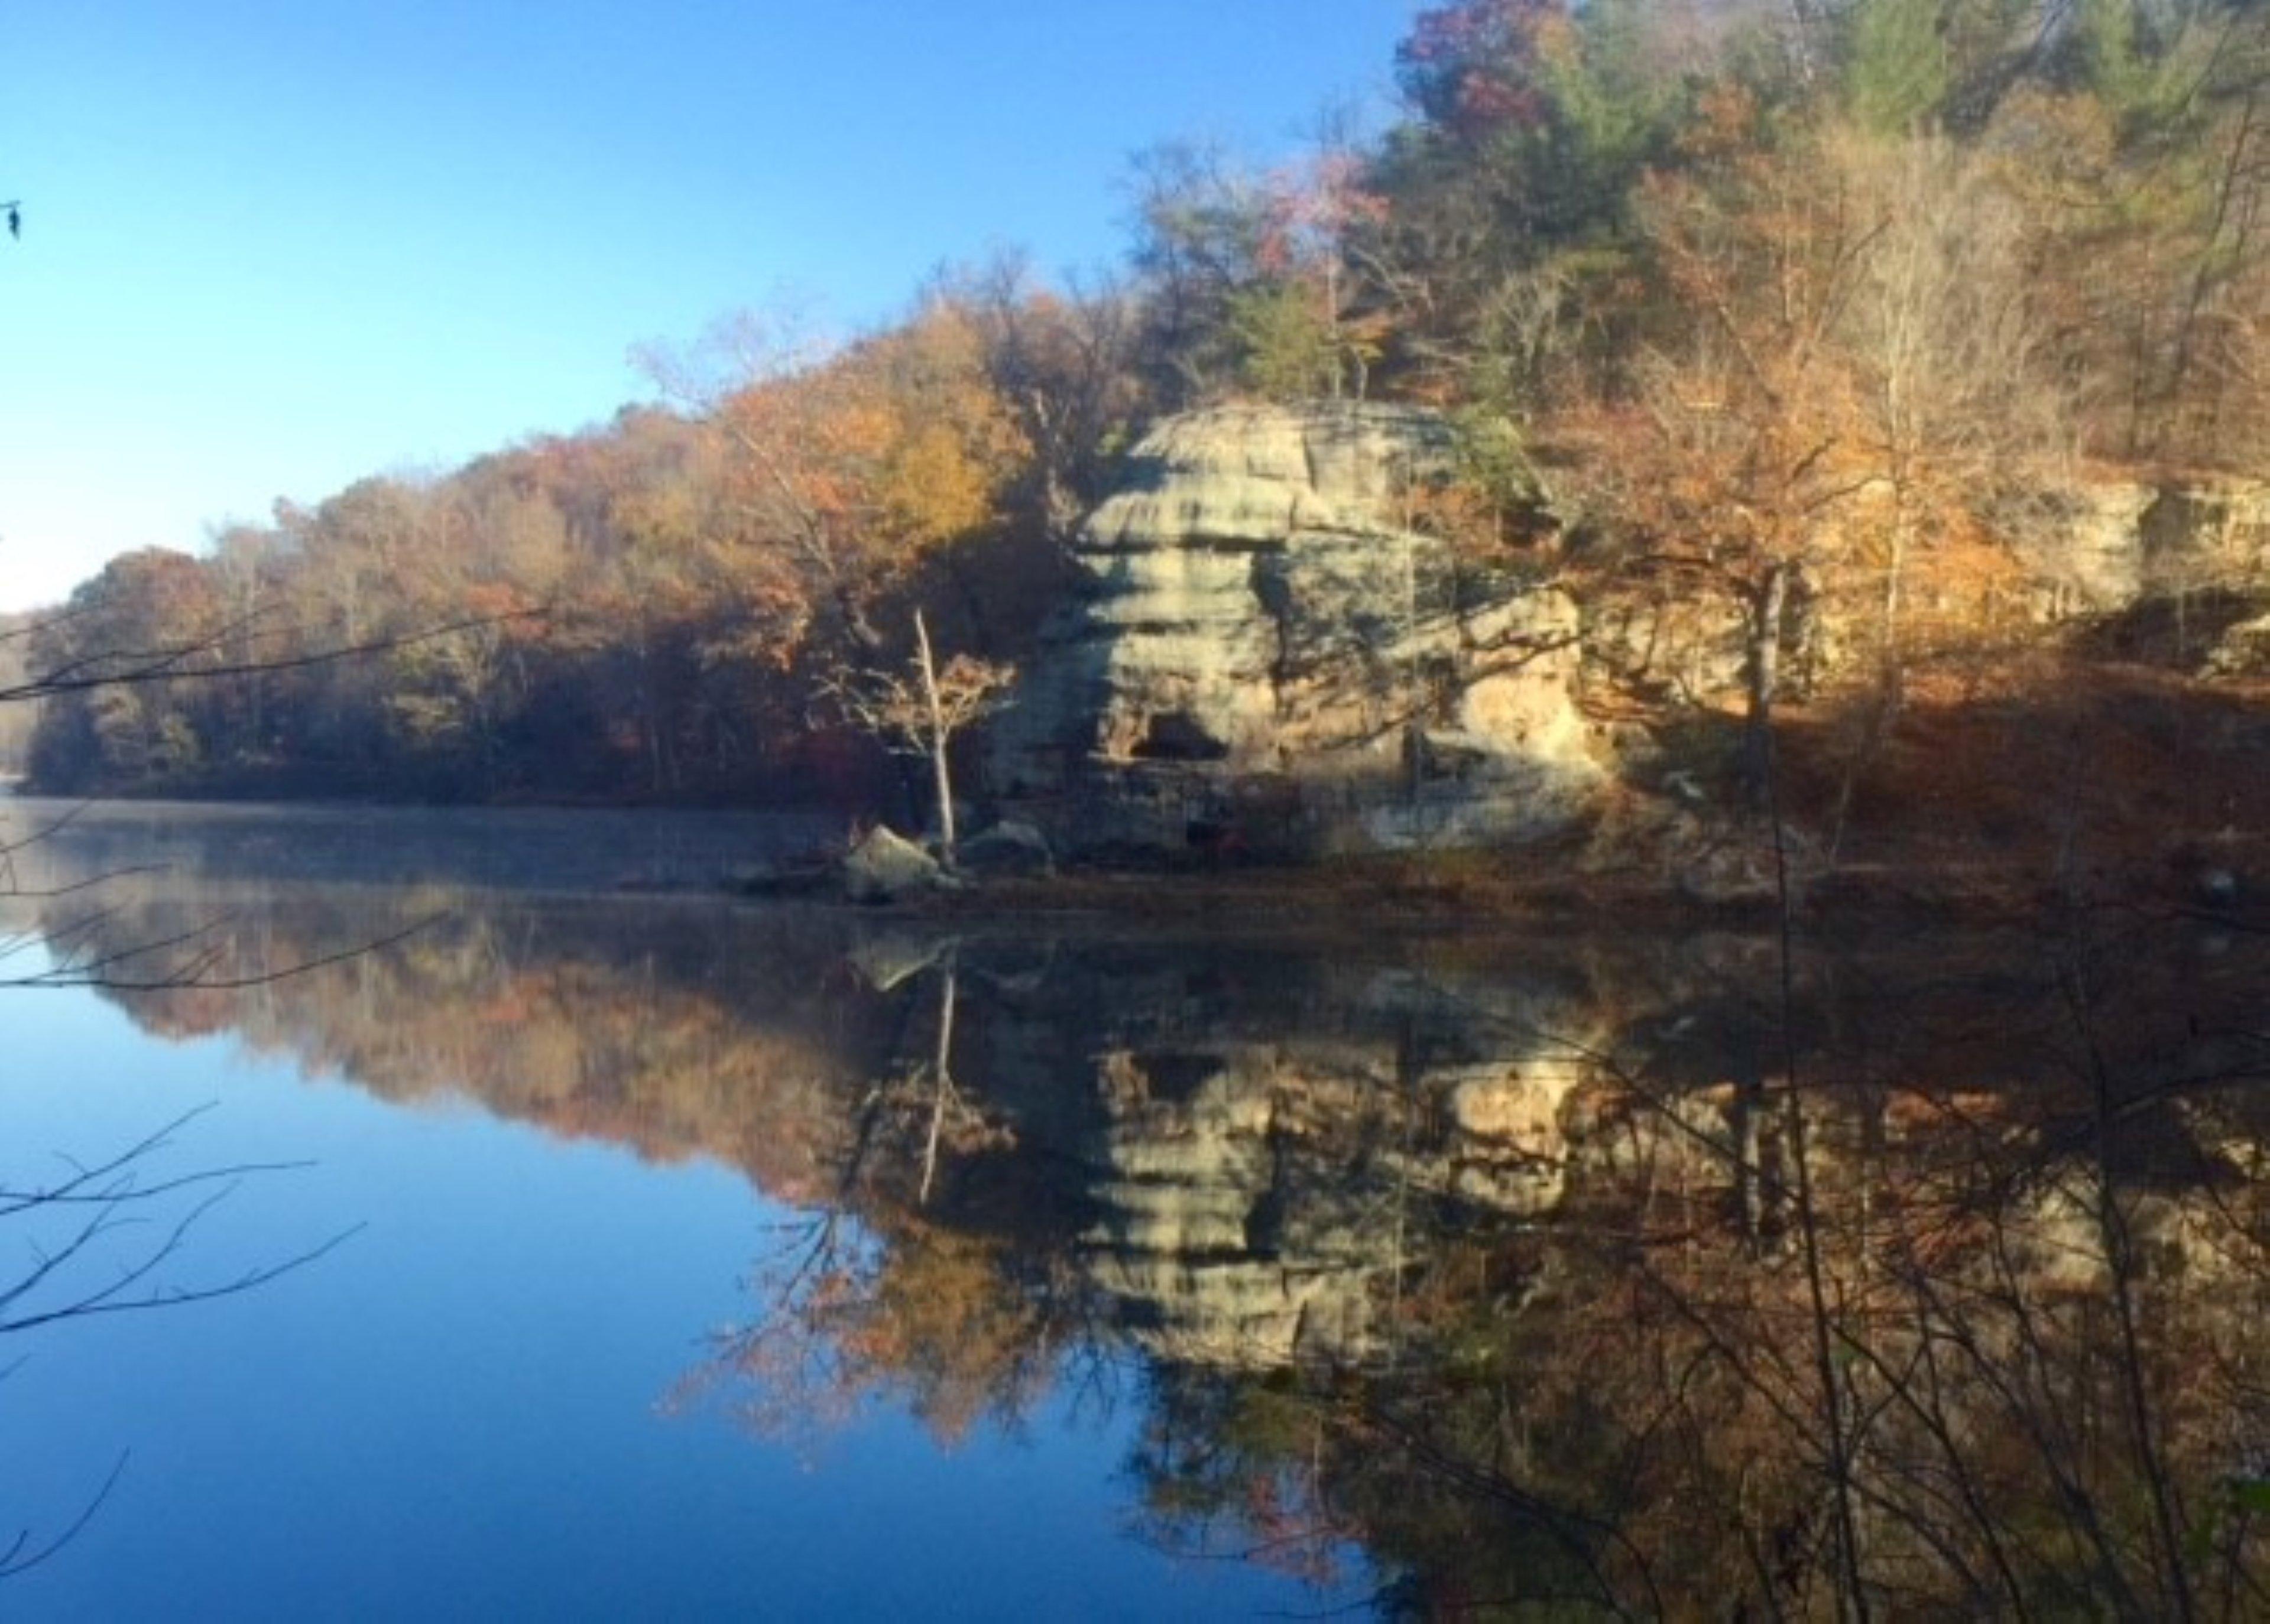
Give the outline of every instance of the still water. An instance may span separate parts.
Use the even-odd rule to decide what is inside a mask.
[[[0,1549],[24,1531],[0,1595],[7,1616],[1242,1616],[1307,1613],[1661,1614],[2103,1611],[2255,1615],[2270,1463],[2262,933],[2236,923],[2071,908],[1999,931],[1808,931],[1793,958],[1745,935],[1156,933],[1090,916],[937,925],[718,896],[723,868],[812,831],[753,820],[94,808],[16,855],[0,998]],[[62,809],[9,806],[18,838]]]

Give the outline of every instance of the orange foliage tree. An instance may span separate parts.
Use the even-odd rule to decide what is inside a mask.
[[[1852,377],[1835,339],[1858,288],[1873,227],[1851,214],[1836,189],[1824,185],[1802,129],[1769,130],[1764,111],[1738,85],[1707,97],[1681,171],[1649,174],[1636,197],[1639,224],[1659,300],[1651,332],[1632,360],[1628,393],[1599,397],[1569,419],[1569,437],[1581,456],[1572,479],[1593,512],[1628,539],[1618,566],[1632,575],[1671,575],[1732,601],[1745,626],[1747,737],[1753,773],[1762,768],[1790,605],[1796,590],[1851,563],[1842,512],[1876,478]]]
[[[786,668],[810,656],[872,665],[890,643],[872,618],[879,602],[926,557],[996,523],[1000,497],[1028,449],[1013,416],[988,378],[981,335],[961,310],[937,302],[904,325],[829,353],[758,323],[744,322],[716,343],[739,375],[713,399],[708,427],[724,449],[731,525],[715,560],[730,579],[741,614],[735,650]]]

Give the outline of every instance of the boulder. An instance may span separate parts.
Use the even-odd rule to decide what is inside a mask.
[[[1055,867],[1051,849],[1044,834],[1030,823],[1013,819],[1001,821],[960,842],[956,865],[963,873],[983,877],[1045,877],[1053,874]]]
[[[886,903],[952,887],[953,880],[936,858],[923,848],[879,824],[854,846],[842,861],[842,878],[846,895],[856,903]]]
[[[855,972],[876,991],[887,992],[936,968],[951,965],[959,945],[958,938],[948,936],[920,936],[888,931],[857,942],[847,953],[847,960]]]
[[[2209,650],[2201,666],[2202,674],[2211,677],[2258,677],[2270,670],[2270,612],[2250,616],[2225,628]]]

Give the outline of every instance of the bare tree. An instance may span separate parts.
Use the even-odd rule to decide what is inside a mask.
[[[1034,285],[1021,256],[1002,255],[976,270],[952,274],[940,284],[940,297],[968,313],[982,337],[988,375],[1015,418],[1031,454],[1017,494],[1052,544],[1068,548],[1081,521],[1106,493],[1131,426],[1143,416],[1147,404],[1139,369],[1137,301],[1109,280],[1092,286],[1072,282],[1060,293]]]
[[[187,1112],[121,1150],[91,1163],[58,1153],[61,1174],[43,1180],[0,1168],[0,1232],[24,1240],[30,1261],[0,1283],[0,1338],[100,1318],[218,1301],[251,1291],[327,1257],[361,1228],[360,1223],[284,1257],[219,1275],[185,1278],[179,1271],[201,1223],[249,1179],[305,1168],[309,1162],[229,1163],[172,1173],[160,1165],[179,1133],[211,1107]],[[0,974],[0,994],[76,987],[131,991],[245,987],[273,982],[370,952],[381,942],[249,975],[216,974],[220,954],[210,941],[211,925],[111,948],[87,945],[110,910],[100,908],[33,931],[0,931],[0,963],[44,945],[49,962],[20,975]],[[192,678],[214,679],[352,657],[495,625],[496,617],[290,659],[263,661],[228,651],[260,619],[256,606],[238,623],[183,646],[95,651],[41,672],[19,661],[0,682],[0,715],[20,714],[45,698]],[[50,902],[96,889],[136,871],[115,869],[44,886],[28,884],[19,859],[63,834],[85,808],[73,807],[26,834],[0,835],[0,900]],[[49,1561],[86,1529],[123,1474],[130,1455],[122,1451],[90,1498],[55,1532],[0,1531],[0,1582]],[[69,612],[0,632],[0,647],[15,650],[33,631],[70,618]],[[432,923],[424,919],[387,940],[398,940]]]
[[[359,1223],[284,1258],[226,1273],[185,1278],[177,1272],[201,1223],[249,1179],[304,1169],[308,1162],[240,1162],[174,1173],[162,1164],[180,1132],[212,1108],[209,1104],[176,1117],[155,1131],[93,1163],[59,1155],[60,1171],[47,1179],[0,1170],[0,1226],[26,1246],[31,1261],[0,1286],[0,1338],[115,1315],[129,1315],[224,1299],[253,1290],[327,1257],[363,1227]],[[0,1582],[17,1576],[52,1559],[81,1533],[105,1503],[124,1471],[130,1455],[122,1451],[93,1495],[57,1530],[42,1535],[27,1524],[10,1534],[0,1529]]]
[[[912,617],[917,647],[906,670],[854,670],[828,683],[827,692],[848,718],[876,736],[926,754],[931,767],[938,810],[941,856],[947,867],[954,866],[957,834],[950,760],[952,741],[961,731],[997,707],[1013,679],[1013,671],[1005,664],[957,654],[941,668],[935,660],[924,616],[918,609]]]
[[[1870,223],[1870,237],[1837,337],[1859,378],[1855,396],[1889,510],[1883,515],[1878,653],[1887,693],[1896,701],[1905,576],[1914,548],[1934,531],[1949,533],[1988,503],[1998,489],[2043,472],[2068,441],[2059,386],[2040,364],[2044,324],[2033,296],[2018,204],[2002,189],[1985,159],[1935,132],[1887,141],[1847,134],[1831,153],[1855,212]]]

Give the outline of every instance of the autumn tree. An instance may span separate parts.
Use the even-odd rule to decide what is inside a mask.
[[[1000,495],[1011,521],[1060,549],[1069,545],[1079,523],[1107,493],[1121,453],[1132,442],[1137,426],[1151,413],[1152,399],[1142,373],[1139,301],[1130,291],[1110,284],[1053,289],[1035,284],[1021,256],[1005,253],[980,266],[948,274],[933,295],[970,323],[977,336],[990,389],[1011,416],[1025,448],[1020,467]]]
[[[195,719],[169,682],[214,664],[225,625],[209,579],[196,560],[180,552],[147,549],[118,556],[74,593],[63,611],[32,628],[26,696],[43,698],[43,712],[29,753],[33,777],[46,787],[80,790],[141,787],[195,768],[204,759],[205,745]]]
[[[1012,415],[985,374],[980,336],[964,313],[936,303],[904,325],[833,351],[751,321],[738,324],[718,339],[731,382],[712,397],[708,426],[729,453],[726,474],[734,525],[723,561],[737,582],[746,624],[741,641],[750,653],[787,666],[811,654],[872,664],[889,643],[872,619],[879,599],[924,557],[995,522],[999,497],[1027,449]]]
[[[2101,403],[2096,440],[2105,453],[2185,464],[2243,463],[2270,416],[2265,335],[2270,329],[2270,258],[2259,251],[2266,205],[2270,204],[2270,17],[2258,5],[2203,2],[2172,7],[2094,4],[2080,7],[2071,48],[2084,94],[2036,94],[2008,130],[2045,194],[2045,262],[2056,266],[2074,324],[2068,341]]]
[[[29,703],[0,708],[0,776],[11,777],[21,773],[27,762],[27,753],[36,719],[36,708]],[[28,639],[34,623],[30,617],[0,616],[0,688],[14,687],[27,681],[30,674],[26,660]]]
[[[1142,291],[1141,358],[1152,393],[1168,409],[1183,409],[1216,397],[1228,389],[1235,373],[1239,352],[1232,323],[1235,301],[1254,283],[1264,226],[1260,189],[1253,175],[1219,146],[1175,141],[1153,147],[1136,156],[1131,173],[1133,241],[1130,256]]]
[[[2047,325],[2025,238],[2022,209],[1987,155],[1962,148],[1944,135],[1919,132],[1888,139],[1845,130],[1828,142],[1829,180],[1866,234],[1857,257],[1855,285],[1831,337],[1850,372],[1864,457],[1874,479],[1853,525],[1867,531],[1868,560],[1881,574],[1875,643],[1882,703],[1897,708],[1905,600],[1915,552],[1928,541],[1955,549],[2025,505],[2014,493],[2046,495],[2065,485],[2072,432],[2060,381],[2047,362]],[[1961,582],[1968,597],[1991,586],[1972,566]]]
[[[1781,126],[1739,85],[1724,85],[1706,102],[1679,172],[1649,174],[1635,199],[1639,230],[1656,276],[1657,318],[1633,360],[1631,396],[1605,398],[1570,422],[1582,466],[1571,479],[1600,522],[1623,538],[1621,567],[1646,576],[1668,572],[1730,602],[1746,628],[1746,746],[1754,783],[1764,768],[1792,603],[1799,591],[1841,584],[1854,563],[1846,512],[1874,478],[1862,432],[1863,405],[1837,344],[1838,325],[1848,319],[1880,226],[1856,215],[1824,174],[1810,131]]]
[[[1137,159],[1134,263],[1144,294],[1145,354],[1157,394],[1168,404],[1186,407],[1236,393],[1286,400],[1364,396],[1381,347],[1381,313],[1361,306],[1361,283],[1350,263],[1354,233],[1381,216],[1385,204],[1366,188],[1364,159],[1350,142],[1328,131],[1312,155],[1269,171],[1250,168],[1215,148],[1177,143],[1154,147]]]
[[[1566,382],[1593,388],[1628,335],[1632,199],[1640,174],[1665,156],[1693,98],[1693,70],[1739,21],[1741,9],[1617,0],[1580,6],[1560,0],[1458,0],[1421,11],[1397,54],[1398,78],[1412,116],[1389,132],[1370,161],[1365,188],[1384,204],[1351,234],[1351,254],[1372,300],[1390,315],[1384,360],[1404,387],[1447,404],[1478,404],[1517,420],[1550,408]]]
[[[543,443],[524,456],[514,478],[536,506],[520,518],[533,557],[548,560],[556,538],[560,564],[541,649],[530,649],[543,724],[534,735],[556,756],[590,755],[566,724],[580,716],[605,746],[590,768],[600,785],[635,783],[655,797],[679,797],[723,768],[731,749],[704,713],[723,708],[704,703],[736,663],[707,653],[727,632],[723,570],[716,557],[729,528],[722,454],[702,426],[668,411],[642,410],[620,414],[608,433]]]

